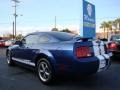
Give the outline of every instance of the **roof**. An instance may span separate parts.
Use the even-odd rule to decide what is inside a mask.
[[[34,32],[29,34],[53,34],[54,33],[55,34],[66,33],[68,32],[64,32],[54,31],[50,31],[46,32]]]

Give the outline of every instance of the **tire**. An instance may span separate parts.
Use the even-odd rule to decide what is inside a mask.
[[[14,63],[11,57],[11,53],[12,52],[8,51],[6,56],[7,64],[10,66],[14,66]]]
[[[47,59],[43,58],[41,58],[37,63],[37,70],[38,76],[40,80],[43,84],[48,85],[52,83],[54,78],[53,69],[50,63]]]

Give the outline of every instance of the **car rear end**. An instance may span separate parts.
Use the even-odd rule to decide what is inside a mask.
[[[112,53],[114,55],[112,56],[116,56],[119,57],[120,53],[120,42],[111,41],[113,42],[109,42],[107,45],[107,47],[108,51]]]
[[[99,60],[94,56],[94,52],[93,45],[91,41],[87,42],[75,42],[74,47],[74,63],[75,63],[73,67],[73,71],[76,71],[73,73],[84,74],[89,74],[97,72],[97,71],[99,67]]]
[[[59,63],[59,70],[57,71],[65,73],[67,72],[70,73],[77,75],[75,74],[82,75],[87,75],[95,73],[100,71],[105,70],[109,67],[110,63],[110,56],[108,52],[107,52],[105,48],[106,48],[105,44],[102,42],[101,41],[99,42],[91,40],[92,41],[86,41],[78,40],[80,41],[76,41],[72,44],[71,44],[67,42],[64,46],[65,47],[60,49],[62,49],[61,54],[59,52],[60,57],[57,58]],[[70,49],[70,48],[73,44],[73,48]]]
[[[5,45],[5,41],[4,40],[0,40],[0,47],[4,47]]]
[[[108,68],[110,60],[110,56],[108,52],[106,50],[106,45],[101,41],[97,41],[93,40],[95,41],[81,42],[83,43],[77,42],[75,43],[74,50],[76,58],[76,59],[80,65],[80,63],[85,65],[82,65],[82,67],[79,65],[81,68],[85,68],[82,70],[86,69],[85,71],[90,73],[94,73],[95,72],[104,70]]]
[[[8,47],[14,44],[14,40],[9,40],[5,41],[5,46]]]
[[[114,34],[116,35],[111,35],[109,39],[108,38],[107,48],[109,52],[112,52],[113,56],[115,56],[119,57],[120,53],[120,35],[118,34]]]

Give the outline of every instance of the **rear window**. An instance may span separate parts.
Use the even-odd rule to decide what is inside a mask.
[[[72,40],[75,35],[73,34],[61,32],[59,33],[49,33],[49,34],[60,41],[68,41]]]
[[[111,41],[120,41],[120,35],[116,35],[118,36],[113,36],[111,37]]]

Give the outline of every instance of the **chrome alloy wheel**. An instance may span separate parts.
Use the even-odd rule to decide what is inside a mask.
[[[47,62],[43,61],[41,61],[38,66],[38,72],[40,79],[44,82],[48,82],[51,78],[51,71],[49,66]]]
[[[11,59],[10,52],[8,52],[7,55],[6,59],[7,57],[7,63],[10,64],[11,63]]]
[[[12,60],[10,51],[8,51],[6,56],[7,64],[10,66],[14,66],[14,62]]]

